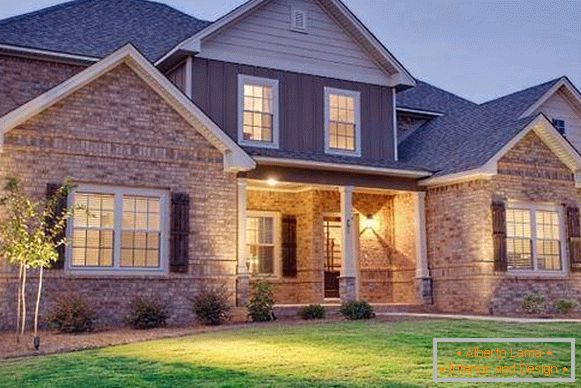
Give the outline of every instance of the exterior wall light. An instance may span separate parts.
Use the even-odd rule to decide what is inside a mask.
[[[364,228],[365,230],[369,229],[373,229],[375,225],[375,219],[374,221],[373,215],[369,214],[370,215],[367,215],[364,221]]]

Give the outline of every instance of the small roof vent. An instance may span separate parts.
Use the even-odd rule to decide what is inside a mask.
[[[293,31],[307,33],[307,11],[303,9],[299,9],[291,8],[291,30]]]

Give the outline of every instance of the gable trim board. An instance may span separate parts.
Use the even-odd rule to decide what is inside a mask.
[[[384,86],[394,87],[398,85],[409,86],[415,86],[415,80],[407,70],[340,0],[317,0],[316,4],[320,7],[336,22],[340,25],[346,34],[354,40],[356,44],[362,48],[373,63],[375,63],[388,79]],[[203,57],[203,45],[204,41],[216,35],[228,26],[239,21],[252,12],[272,1],[273,0],[252,0],[243,4],[213,23],[177,45],[155,63],[159,65],[176,53],[183,51],[197,54]],[[271,58],[270,67],[275,67],[284,70],[323,76],[333,76],[328,69],[318,69],[313,65],[298,66],[289,64],[287,60],[283,59]],[[264,66],[264,64],[256,63],[256,58],[252,56],[244,56],[236,53],[237,62],[243,61],[250,65]],[[357,80],[353,81],[366,82],[362,79]],[[334,74],[336,79],[338,74]]]
[[[575,149],[563,136],[559,134],[550,121],[544,114],[539,114],[521,131],[500,149],[496,154],[480,167],[457,173],[436,177],[427,178],[419,182],[419,186],[439,186],[479,179],[489,179],[498,174],[497,165],[498,161],[507,153],[529,133],[533,131],[547,146],[574,174],[576,187],[581,188],[581,156]]]
[[[581,112],[581,93],[570,81],[567,77],[563,77],[537,101],[526,110],[519,118],[524,118],[530,116],[546,102],[556,93],[563,87],[574,97],[577,103],[576,109]]]
[[[60,84],[0,118],[0,147],[3,143],[4,136],[7,132],[60,101],[119,65],[123,63],[127,65],[146,83],[155,91],[193,127],[215,147],[224,154],[224,167],[226,171],[246,171],[253,169],[256,165],[252,158],[229,137],[187,97],[149,62],[134,46],[128,44],[91,66]]]

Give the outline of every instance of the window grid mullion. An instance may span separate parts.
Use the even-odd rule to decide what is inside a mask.
[[[120,192],[116,192],[115,195],[114,222],[113,229],[114,227],[114,237],[113,246],[114,250],[113,265],[114,268],[121,268],[121,241],[123,214],[123,197]]]
[[[536,215],[536,210],[531,208],[530,211],[531,234],[531,241],[532,247],[531,252],[533,261],[533,265],[534,271],[538,270],[537,247],[537,234]]]

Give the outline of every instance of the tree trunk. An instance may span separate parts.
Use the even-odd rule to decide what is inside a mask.
[[[34,320],[34,346],[36,350],[38,350],[40,346],[40,339],[37,334],[38,334],[38,322],[39,308],[41,296],[43,281],[43,268],[41,265],[39,272],[39,277],[38,290],[35,309]]]
[[[23,273],[21,291],[22,306],[21,323],[21,335],[23,335],[25,330],[26,322],[26,282],[27,270],[26,266],[24,266]]]
[[[16,335],[16,339],[17,343],[20,343],[20,334],[21,312],[21,294],[22,280],[24,264],[20,264],[18,281],[17,304],[17,318]]]

